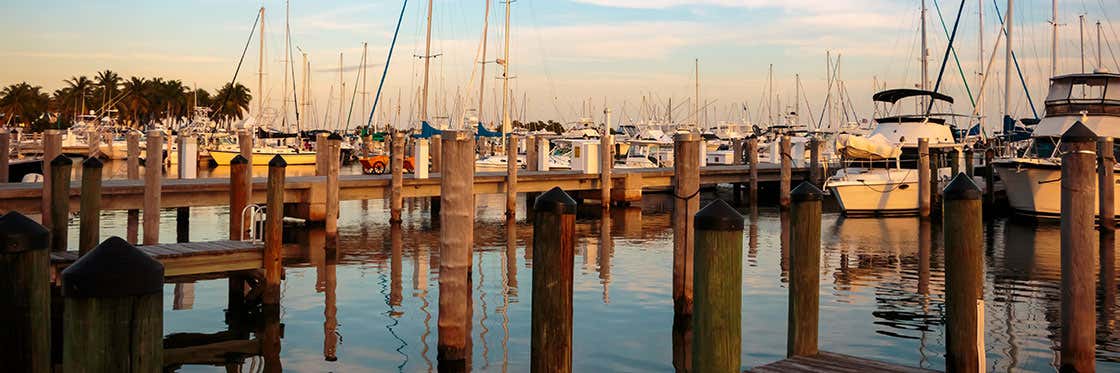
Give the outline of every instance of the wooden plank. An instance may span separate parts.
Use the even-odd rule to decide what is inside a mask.
[[[855,373],[878,372],[918,373],[933,372],[933,370],[911,367],[834,353],[821,351],[818,355],[797,357],[787,359],[757,367],[747,371],[759,373],[817,372],[838,372]]]
[[[200,242],[139,246],[140,250],[162,262],[165,267],[165,274],[167,278],[239,271],[261,268],[261,262],[263,258],[263,244],[244,241],[215,241],[213,242]],[[77,260],[78,256],[76,251],[52,253],[51,258],[52,266],[59,272]]]

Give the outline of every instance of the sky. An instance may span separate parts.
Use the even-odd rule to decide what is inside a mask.
[[[767,122],[768,114],[796,110],[795,97],[799,97],[802,122],[819,121],[829,88],[828,55],[838,76],[830,97],[843,96],[848,118],[873,118],[876,110],[869,96],[878,88],[913,87],[920,82],[920,0],[515,0],[510,9],[510,80],[516,119],[574,122],[585,116],[602,122],[604,108],[611,108],[614,122],[633,122],[664,114],[671,98],[674,107],[696,99],[695,65],[699,64],[700,102],[707,103],[701,121],[710,124],[724,120]],[[66,78],[111,69],[123,76],[165,77],[211,91],[232,80],[241,61],[236,80],[250,88],[269,113],[283,112],[285,64],[285,5],[290,4],[290,30],[298,91],[304,88],[301,50],[308,53],[311,97],[300,110],[305,126],[328,128],[366,123],[404,0],[264,0],[120,1],[18,0],[5,4],[1,49],[0,86],[26,81],[52,91],[63,86]],[[489,123],[500,117],[500,66],[492,62],[501,56],[506,2],[494,0],[490,11],[485,78],[481,79],[480,51],[486,0],[434,0],[428,117],[445,122],[478,105],[480,79],[486,84],[482,118]],[[419,118],[427,5],[425,0],[408,0],[378,106],[378,118],[405,128]],[[984,58],[996,57],[989,75],[982,113],[994,126],[1003,109],[1003,47],[992,53],[999,26],[995,6],[1006,12],[1006,0],[966,1],[954,43],[960,65],[974,95],[978,94],[981,76],[979,37],[984,35]],[[1085,15],[1087,69],[1097,66],[1096,21],[1102,21],[1102,63],[1111,71],[1120,71],[1120,2],[1113,0],[1059,0],[1059,74],[1081,71],[1078,15]],[[1040,116],[1050,73],[1051,0],[1018,0],[1014,5],[1013,44],[1024,79]],[[928,0],[929,80],[936,81],[960,0],[936,0],[944,20],[944,29],[933,0]],[[952,57],[939,90],[957,98],[951,111],[967,115],[974,110]],[[263,96],[257,92],[259,36],[255,31],[242,62],[241,57],[259,8],[265,9]],[[1016,117],[1034,116],[1017,78],[1008,105]],[[674,111],[674,120],[690,121],[693,112],[687,103]],[[361,80],[363,44],[368,42],[367,75]],[[344,85],[342,115],[339,121],[339,87]],[[772,75],[773,96],[766,93]]]

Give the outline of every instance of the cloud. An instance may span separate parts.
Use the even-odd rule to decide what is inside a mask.
[[[84,53],[78,52],[55,52],[33,51],[15,51],[13,52],[0,52],[0,56],[5,57],[35,58],[46,59],[91,60],[122,60],[133,61],[138,60],[162,62],[191,63],[221,63],[228,62],[228,58],[224,58],[212,56],[195,55],[172,54],[153,52],[135,52],[117,53],[95,52]]]
[[[378,69],[384,64],[378,63],[370,63],[366,65],[370,71],[370,75],[376,73],[380,74]],[[356,64],[354,65],[350,65],[344,66],[341,70],[343,72],[352,72],[357,71],[363,66],[360,64]],[[316,69],[315,72],[325,72],[336,73],[340,72],[340,70],[337,66],[335,67]]]

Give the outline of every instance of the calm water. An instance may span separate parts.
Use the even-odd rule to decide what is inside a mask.
[[[281,360],[284,370],[306,372],[335,371],[429,371],[435,369],[439,286],[438,228],[432,228],[424,200],[406,200],[403,226],[396,230],[389,226],[387,201],[343,201],[338,251],[325,250],[322,230],[294,231],[300,257],[286,259],[286,280],[283,284]],[[938,225],[922,224],[915,218],[848,219],[826,212],[822,229],[820,342],[821,349],[908,365],[944,369],[944,256]],[[674,355],[671,289],[672,237],[668,200],[652,194],[640,208],[613,209],[609,217],[582,216],[578,219],[574,297],[573,365],[576,371],[672,371]],[[1057,358],[1060,268],[1058,227],[998,220],[986,230],[985,341],[989,371],[1053,371]],[[505,221],[503,195],[479,195],[475,231],[473,299],[473,367],[480,371],[528,371],[532,266],[525,248],[531,241],[531,228],[521,215],[513,226]],[[787,265],[781,233],[785,220],[775,209],[763,209],[748,218],[744,255],[743,358],[744,369],[783,359],[785,349],[787,288],[784,275]],[[225,331],[226,279],[165,286],[165,333]],[[1098,367],[1102,370],[1120,370],[1120,338],[1116,337],[1115,307],[1098,311]],[[228,208],[192,208],[191,240],[222,240],[227,230]],[[102,235],[125,235],[125,213],[109,211],[102,216]],[[165,210],[161,236],[163,242],[175,241],[174,210]],[[222,371],[222,366],[184,366],[180,371]],[[259,369],[265,360],[257,356],[244,362],[245,369]],[[77,226],[73,222],[71,242],[77,241]]]

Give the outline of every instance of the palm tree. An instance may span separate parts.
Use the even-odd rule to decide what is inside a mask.
[[[75,104],[74,108],[82,115],[86,114],[87,101],[94,87],[94,82],[85,76],[80,76],[76,77],[73,77],[64,81],[70,89],[70,97],[65,97],[67,102],[73,101]]]
[[[50,96],[43,91],[41,87],[24,83],[12,84],[0,91],[0,107],[6,124],[17,123],[36,125],[41,125],[47,122],[45,114],[48,112],[50,104]]]
[[[240,120],[244,118],[244,113],[247,112],[252,96],[248,88],[239,83],[227,83],[216,93],[216,99],[213,104],[214,109],[212,114],[216,119],[227,122],[235,120]]]
[[[122,87],[126,95],[123,101],[124,107],[132,121],[131,126],[140,128],[141,118],[147,116],[151,101],[148,96],[146,90],[148,86],[148,80],[138,77],[132,77],[123,83]]]
[[[106,110],[110,107],[107,107],[111,100],[115,99],[119,91],[122,78],[116,73],[110,70],[105,70],[98,73],[94,79],[102,94],[101,110]]]

